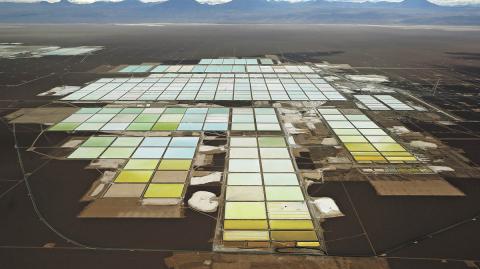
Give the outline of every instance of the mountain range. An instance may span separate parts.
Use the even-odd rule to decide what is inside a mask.
[[[166,22],[179,23],[343,23],[384,24],[420,24],[443,25],[480,25],[480,6],[440,6],[425,0],[405,0],[401,2],[333,2],[322,0],[292,3],[281,1],[255,0],[233,0],[227,3],[215,5],[201,4],[193,0],[171,0],[164,2],[143,3],[138,0],[126,0],[119,2],[97,2],[90,4],[77,4],[64,0],[54,3],[45,2],[25,3],[0,2],[0,22],[9,23],[158,23]]]

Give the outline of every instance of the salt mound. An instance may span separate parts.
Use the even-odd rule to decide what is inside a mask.
[[[200,185],[212,182],[220,182],[222,177],[222,172],[217,172],[219,171],[212,173],[205,176],[199,177],[192,177],[190,183],[190,185]]]
[[[388,82],[389,80],[387,77],[379,75],[346,75],[346,77],[350,79],[355,81],[366,82],[379,82],[377,83],[384,82]]]
[[[422,141],[416,140],[410,142],[410,146],[417,148],[424,149],[422,150],[431,149],[436,149],[438,146],[434,143]]]
[[[321,143],[323,145],[330,146],[334,146],[338,145],[338,143],[336,139],[334,138],[324,138]]]
[[[410,130],[403,126],[393,126],[392,128],[388,128],[389,130],[398,135],[402,135],[405,134],[410,133]]]
[[[217,146],[201,145],[199,148],[199,152],[206,153],[220,153],[225,151],[225,146]]]
[[[328,218],[344,216],[344,215],[340,210],[333,199],[328,197],[321,197],[314,200],[314,203],[316,207],[320,212],[320,216],[324,218]]]
[[[436,173],[445,172],[451,172],[456,171],[452,168],[447,166],[428,166],[428,168],[432,170],[432,171]]]
[[[217,198],[214,193],[203,191],[196,191],[188,201],[188,205],[192,208],[199,211],[204,212],[215,212],[217,209],[219,204],[217,200]]]

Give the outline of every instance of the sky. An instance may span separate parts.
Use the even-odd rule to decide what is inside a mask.
[[[475,4],[480,4],[480,0],[429,0],[430,2],[441,5],[456,5]],[[335,1],[356,2],[367,2],[365,1],[374,2],[386,1],[391,2],[400,2],[403,0],[329,0],[331,1]],[[197,0],[197,2],[207,2],[211,4],[218,3],[216,4],[221,3],[229,2],[232,0]],[[311,0],[270,0],[273,1],[279,1],[296,2],[300,2],[309,1]]]
[[[480,5],[480,0],[428,0],[431,2],[440,5],[450,5],[448,6],[455,5],[476,4]],[[368,1],[373,2],[384,1],[395,2],[399,2],[403,0],[328,0],[330,1],[334,1],[357,2],[363,2]],[[219,4],[229,2],[232,0],[196,0],[197,2],[209,4]],[[85,4],[90,3],[97,1],[106,1],[117,2],[123,0],[69,0],[72,2]],[[0,2],[38,2],[43,0],[0,0]],[[297,2],[312,1],[310,0],[269,0],[272,1],[278,1]],[[163,2],[169,0],[140,0],[146,2]],[[49,2],[57,2],[61,0],[46,0]]]

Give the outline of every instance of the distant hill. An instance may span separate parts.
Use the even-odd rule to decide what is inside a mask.
[[[426,0],[405,0],[399,4],[402,5],[400,6],[407,8],[415,8],[424,9],[429,8],[438,7],[437,5]]]
[[[137,0],[127,0],[120,2],[98,2],[91,4],[76,4],[64,0],[56,3],[41,2],[33,3],[16,3],[0,2],[0,22],[31,23],[141,23],[148,22],[221,23],[319,23],[420,24],[480,25],[480,6],[472,6],[450,7],[436,5],[426,0],[405,0],[401,2],[366,2],[362,3],[344,2],[333,2],[321,0],[293,3],[282,1],[254,0],[234,0],[228,3],[215,5],[201,4],[193,0],[170,0],[165,2],[149,3],[144,3]]]

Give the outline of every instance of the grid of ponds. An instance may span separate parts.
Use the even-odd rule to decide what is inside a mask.
[[[275,136],[242,137],[234,136],[229,138],[229,150],[224,210],[223,209],[222,237],[221,241],[224,247],[257,248],[267,248],[275,246],[312,247],[320,246],[315,227],[301,187],[297,173],[284,137]]]
[[[341,101],[347,100],[340,93],[317,74],[307,75],[297,75],[286,74],[282,76],[269,74],[273,76],[264,76],[260,74],[255,76],[240,76],[228,77],[218,74],[214,76],[202,75],[196,76],[192,74],[184,76],[180,74],[165,74],[154,77],[142,78],[102,78],[61,99],[71,101],[138,101],[177,100],[200,100],[204,101],[211,100],[273,100],[326,101],[330,100]]]
[[[150,68],[142,71],[137,71],[133,68],[135,65],[126,67],[120,70],[121,73],[136,73],[140,72],[144,73],[148,72],[153,73],[275,73],[279,74],[284,73],[316,73],[309,65],[259,65],[237,64],[233,65],[223,64],[211,64],[207,65],[199,64],[197,65],[158,65],[151,69]]]
[[[199,141],[199,137],[147,137],[125,136],[120,137],[114,136],[92,136],[79,146],[74,152],[69,155],[67,159],[127,159],[125,166],[118,170],[112,182],[102,196],[106,198],[130,198],[153,199],[182,199],[187,185],[192,163]]]
[[[194,108],[175,107],[163,108],[147,108],[129,107],[121,108],[107,107],[105,108],[82,108],[65,119],[49,128],[48,131],[225,131],[229,130],[238,131],[282,131],[277,116],[273,108],[203,108],[198,107]]]
[[[410,110],[414,110],[413,108],[406,104],[402,102],[396,98],[390,95],[375,95],[375,97],[390,107],[391,109],[396,110],[402,110],[406,111]]]
[[[336,108],[326,109],[317,109],[321,116],[332,129],[337,136],[356,161],[360,163],[383,162],[395,163],[412,162],[417,162],[417,159],[401,145],[398,143],[368,117],[359,111],[353,112],[343,112]]]
[[[354,95],[354,97],[370,110],[391,110],[389,109],[400,111],[409,111],[414,110],[413,108],[394,97],[390,95]]]
[[[246,249],[253,250],[289,247],[322,248],[323,240],[315,209],[309,202],[302,179],[282,130],[276,111],[271,107],[196,107],[171,104],[175,107],[118,107],[122,102],[102,108],[82,108],[51,127],[48,131],[145,131],[253,131],[257,133],[227,133],[228,144],[221,198],[214,249]],[[61,99],[68,101],[104,102],[118,101],[306,101],[344,101],[348,100],[309,65],[284,64],[265,58],[231,59],[201,59],[199,64],[163,65],[148,64],[124,66],[118,72],[128,75],[99,79]],[[177,202],[183,199],[192,174],[194,157],[197,151],[200,138],[195,136],[188,137],[132,136],[92,136],[73,152],[67,159],[109,160],[118,159],[125,160],[101,194],[101,198],[171,199]],[[357,163],[417,163],[418,159],[358,109],[319,108],[319,113]],[[371,110],[414,110],[391,95],[354,95],[358,100]],[[148,77],[135,77],[127,73],[149,73]],[[267,130],[275,133],[260,133]]]
[[[214,59],[210,58],[204,58],[199,61],[200,66],[201,65],[208,65],[212,64],[217,65],[256,65],[260,63],[260,64],[265,65],[273,65],[274,63],[272,59],[266,58],[244,58],[240,59],[234,58],[218,58]]]
[[[370,95],[354,95],[355,98],[359,101],[366,107],[371,110],[391,110],[381,102],[372,96]]]
[[[143,73],[147,72],[153,68],[155,66],[153,65],[130,65],[126,67],[125,67],[118,71],[118,72],[123,73]]]

